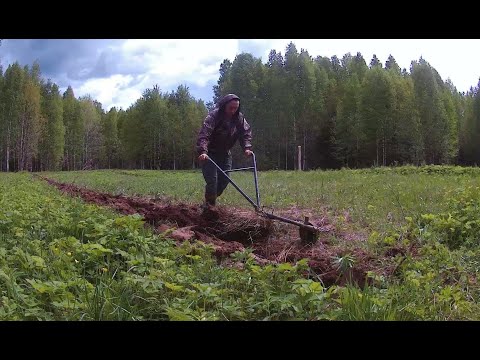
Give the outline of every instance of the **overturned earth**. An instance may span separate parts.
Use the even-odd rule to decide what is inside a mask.
[[[150,198],[108,194],[42,177],[46,181],[68,195],[82,198],[86,202],[109,207],[125,215],[139,214],[145,219],[146,223],[154,228],[155,232],[164,234],[180,243],[184,241],[201,241],[212,245],[215,250],[215,255],[223,265],[242,268],[242,264],[233,261],[229,254],[249,248],[253,250],[251,255],[259,265],[288,262],[292,263],[305,258],[313,274],[327,286],[334,284],[343,285],[349,281],[362,286],[371,281],[367,273],[372,272],[378,275],[391,275],[395,268],[394,256],[386,253],[382,259],[376,258],[359,247],[348,246],[348,252],[344,245],[348,243],[363,242],[366,238],[365,234],[339,231],[326,214],[317,215],[309,211],[308,215],[311,223],[319,229],[319,236],[317,241],[311,244],[306,244],[301,241],[298,226],[271,220],[261,216],[254,211],[232,207],[220,206],[205,212],[199,204],[174,203]],[[275,213],[300,222],[306,210],[293,207]],[[342,270],[337,262],[346,252],[355,258],[354,265]],[[335,244],[331,244],[332,237],[341,240]]]

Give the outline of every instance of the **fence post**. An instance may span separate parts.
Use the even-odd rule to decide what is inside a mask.
[[[298,146],[298,157],[297,155],[298,166],[297,170],[301,171],[302,169],[302,163],[301,159],[302,161],[301,152],[301,146]]]

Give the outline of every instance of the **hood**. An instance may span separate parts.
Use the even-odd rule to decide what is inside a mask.
[[[240,99],[237,95],[233,94],[228,94],[226,95],[218,101],[217,106],[219,108],[220,108],[232,100],[240,100]]]

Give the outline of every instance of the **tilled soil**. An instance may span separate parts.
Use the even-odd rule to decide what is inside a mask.
[[[307,259],[312,272],[327,285],[338,284],[342,285],[351,280],[362,287],[367,280],[367,272],[372,271],[380,275],[388,274],[392,270],[391,266],[386,266],[384,262],[369,255],[359,247],[348,251],[355,259],[353,266],[341,272],[334,260],[342,256],[343,249],[339,246],[330,244],[333,233],[336,238],[351,242],[365,242],[365,235],[338,231],[325,214],[317,217],[309,213],[310,222],[320,230],[319,240],[312,244],[305,244],[300,239],[298,228],[294,225],[272,221],[260,216],[256,212],[231,207],[219,206],[211,210],[204,211],[201,206],[183,203],[167,204],[147,198],[108,194],[65,183],[61,183],[51,179],[43,178],[49,183],[70,196],[80,197],[87,202],[110,207],[123,214],[140,214],[149,225],[153,226],[157,233],[164,233],[178,242],[198,240],[213,245],[217,257],[223,264],[241,267],[241,264],[235,263],[229,258],[230,254],[248,248],[253,249],[252,257],[260,264],[288,262],[293,263],[301,259]],[[297,208],[275,212],[280,215],[300,222],[305,211]]]

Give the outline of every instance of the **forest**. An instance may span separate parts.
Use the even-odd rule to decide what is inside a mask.
[[[160,83],[144,90],[141,97],[126,109],[104,109],[103,105],[89,95],[77,97],[71,85],[62,93],[57,83],[43,77],[40,63],[26,64],[14,63],[5,68],[0,65],[0,162],[2,171],[17,171],[78,170],[115,168],[136,169],[191,169],[197,167],[195,147],[197,133],[207,113],[223,94],[234,93],[241,97],[241,109],[253,129],[253,143],[259,170],[297,170],[300,162],[302,170],[352,168],[406,165],[442,164],[472,166],[480,162],[480,153],[475,146],[480,136],[480,98],[478,85],[467,92],[459,92],[449,79],[444,80],[426,59],[411,60],[410,69],[400,68],[392,54],[383,65],[375,55],[368,60],[361,53],[327,57],[312,57],[306,49],[298,50],[294,43],[289,43],[283,53],[271,50],[266,63],[249,53],[240,53],[233,60],[225,59],[220,66],[213,99],[195,99],[187,86],[181,85],[174,91],[162,91]],[[297,159],[297,147],[302,146],[301,159]],[[234,161],[241,156],[237,148],[234,153]]]

